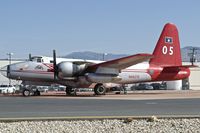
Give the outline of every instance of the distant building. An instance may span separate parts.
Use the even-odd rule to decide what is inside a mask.
[[[5,84],[3,85],[8,85],[9,84],[9,80],[6,76],[5,78],[1,73],[0,75],[0,85]],[[9,64],[9,60],[0,60],[0,69]],[[11,79],[11,83],[12,85],[21,84],[21,82],[20,81],[12,80]],[[10,62],[13,63],[22,62],[20,61],[15,61],[17,60]]]

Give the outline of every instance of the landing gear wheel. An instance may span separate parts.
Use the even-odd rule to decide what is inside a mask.
[[[24,89],[22,93],[23,95],[23,96],[27,97],[30,96],[30,90],[26,89]]]
[[[76,94],[76,88],[68,87],[66,87],[66,95],[75,96]]]
[[[106,88],[101,84],[97,84],[94,89],[95,95],[105,95],[106,91]]]

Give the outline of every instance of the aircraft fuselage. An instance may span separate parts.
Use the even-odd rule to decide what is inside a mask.
[[[187,78],[190,74],[190,72],[188,68],[176,70],[171,70],[165,71],[164,72],[162,67],[152,66],[150,66],[148,62],[144,62],[146,63],[140,63],[121,70],[121,71],[118,75],[114,80],[113,76],[107,75],[105,76],[101,74],[103,76],[97,76],[93,75],[92,79],[98,79],[94,81],[98,81],[101,83],[110,83],[108,82],[123,84],[128,84],[140,82],[158,81],[177,80]],[[3,74],[9,78],[14,79],[26,81],[42,82],[57,83],[68,86],[77,87],[86,87],[90,86],[93,82],[92,82],[88,79],[87,74],[81,75],[73,79],[68,78],[64,79],[55,80],[54,78],[53,65],[49,63],[28,62],[20,62],[22,63],[18,63],[7,66],[7,73]]]

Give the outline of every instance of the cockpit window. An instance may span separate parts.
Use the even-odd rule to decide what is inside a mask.
[[[41,62],[39,63],[43,62],[43,61],[42,57],[34,56],[36,57],[32,57],[31,60],[31,61],[36,62]]]
[[[37,62],[42,62],[41,58],[39,58],[38,57]]]

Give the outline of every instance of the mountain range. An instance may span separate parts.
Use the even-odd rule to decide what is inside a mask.
[[[74,58],[79,59],[96,60],[109,60],[118,58],[128,56],[128,54],[120,54],[104,53],[99,53],[88,51],[85,51],[81,52],[73,52],[65,56],[62,57],[67,58]],[[196,47],[188,46],[186,47],[185,47],[181,49],[182,61],[186,62],[190,61],[190,59],[192,55],[191,52],[192,54],[192,49],[195,48],[195,52],[194,52],[196,60],[199,62],[200,60],[200,47]]]
[[[82,52],[73,52],[63,57],[68,58],[82,59],[93,60],[109,60],[118,58],[128,56],[128,54],[120,54],[104,53],[98,53],[89,51],[86,51]]]

